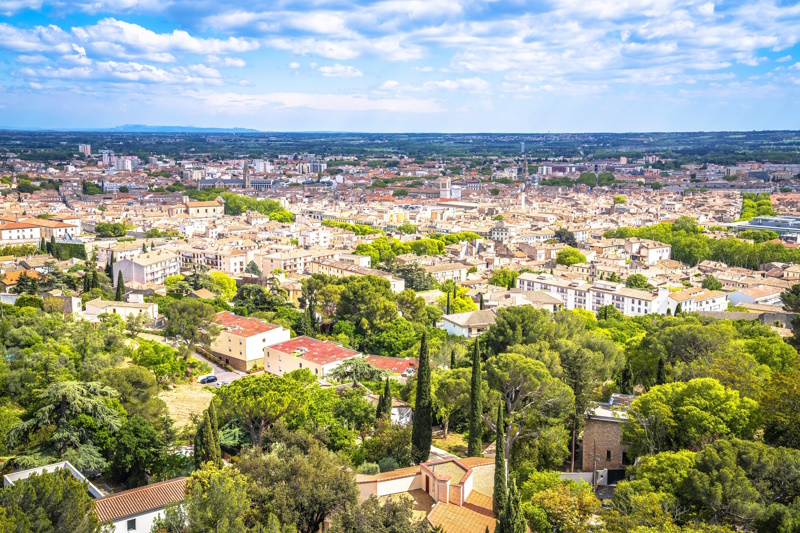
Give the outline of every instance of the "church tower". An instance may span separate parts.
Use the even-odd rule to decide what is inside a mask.
[[[245,189],[249,189],[251,188],[250,177],[249,164],[250,160],[245,158],[244,163],[243,173],[244,183],[244,187]]]

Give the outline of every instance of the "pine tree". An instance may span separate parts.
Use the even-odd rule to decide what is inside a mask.
[[[445,314],[448,315],[450,314],[451,307],[451,303],[450,294],[448,291],[447,295],[446,312]]]
[[[481,292],[480,297],[479,308],[480,310],[484,310],[484,296]]]
[[[506,493],[506,464],[504,446],[505,437],[504,432],[503,409],[503,402],[501,399],[498,405],[496,428],[496,446],[494,483],[493,496],[493,511],[496,516],[500,516],[505,505]]]
[[[411,442],[412,446],[412,460],[417,464],[427,461],[430,454],[432,438],[432,415],[430,361],[427,340],[427,331],[423,329],[419,355],[419,364],[417,378],[416,398],[413,421]]]
[[[482,411],[481,400],[481,370],[479,350],[479,343],[476,338],[474,348],[470,396],[470,414],[469,429],[468,456],[473,457],[480,457],[482,453],[481,430],[481,415]]]
[[[386,419],[391,421],[392,403],[392,397],[391,393],[389,377],[387,377],[384,390],[383,396],[382,412],[381,410],[380,416],[385,417]]]
[[[124,281],[121,269],[118,273],[116,292],[115,299],[117,301],[122,302],[124,298],[125,288]]]

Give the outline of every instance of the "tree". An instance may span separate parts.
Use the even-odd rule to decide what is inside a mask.
[[[357,505],[358,493],[352,472],[341,464],[334,453],[313,442],[306,450],[288,446],[274,447],[272,453],[266,454],[255,451],[243,456],[236,467],[248,476],[258,487],[269,487],[270,490],[254,492],[254,508],[269,508],[283,524],[295,524],[299,533],[316,533],[326,519],[340,510]]]
[[[584,263],[586,262],[586,257],[580,252],[576,249],[571,247],[566,247],[559,251],[556,257],[556,263],[559,264],[569,266],[573,264]]]
[[[674,314],[677,315],[681,313],[682,313],[682,304],[683,303],[679,302],[676,307],[675,312]]]
[[[124,300],[125,288],[123,276],[121,269],[118,273],[115,300],[120,302]]]
[[[554,531],[566,533],[581,533],[592,530],[591,524],[600,509],[600,502],[593,493],[592,486],[584,482],[575,482],[564,480],[558,480],[550,483],[547,487],[532,494],[521,507],[531,529],[535,533],[550,533]],[[523,493],[530,492],[525,490],[530,487],[524,486]]]
[[[554,238],[558,240],[559,242],[571,247],[577,247],[577,241],[574,233],[565,228],[560,228],[555,231]]]
[[[391,378],[387,377],[385,383],[384,391],[381,397],[382,401],[381,408],[376,417],[377,418],[385,418],[391,422],[392,404],[392,396],[390,386],[390,379]]]
[[[428,527],[415,520],[412,509],[406,502],[391,498],[382,503],[375,497],[371,497],[357,505],[349,505],[333,515],[331,528],[327,531],[334,533],[423,533],[428,531]],[[430,532],[436,532],[433,528]]]
[[[717,291],[721,290],[723,288],[723,284],[716,279],[712,276],[707,276],[703,281],[701,285],[704,289],[710,290]]]
[[[626,279],[625,286],[631,288],[646,290],[652,290],[653,288],[648,279],[642,274],[632,274]]]
[[[254,260],[251,260],[247,265],[245,269],[245,273],[260,277],[263,275],[261,270]]]
[[[785,309],[794,312],[800,312],[800,284],[794,284],[788,290],[783,292],[780,296]]]
[[[34,277],[29,275],[27,271],[23,271],[19,278],[17,284],[10,290],[17,294],[23,294],[36,295],[39,289],[38,280]]]
[[[430,358],[427,341],[427,330],[423,330],[419,354],[419,365],[417,373],[417,384],[415,405],[412,430],[412,460],[416,463],[421,463],[427,461],[430,454],[432,435],[432,414]]]
[[[1,528],[4,533],[52,532],[57,533],[100,533],[101,529],[92,499],[88,493],[87,486],[81,483],[66,469],[60,469],[53,472],[35,474],[0,491],[0,511],[4,510],[6,518],[11,522],[8,528]],[[0,526],[5,526],[1,518]]]
[[[126,318],[126,329],[135,337],[147,327],[150,322],[150,316],[145,313],[137,313],[135,314],[131,313]]]
[[[497,286],[511,288],[516,279],[519,275],[518,271],[508,269],[504,268],[500,268],[494,272],[492,278],[490,278],[489,283]]]
[[[111,471],[117,480],[126,483],[128,487],[134,487],[146,484],[156,465],[165,451],[164,445],[155,428],[146,420],[138,415],[133,415],[123,423],[116,437],[116,442],[113,460],[111,464]]]
[[[507,467],[506,454],[504,450],[504,438],[505,428],[503,420],[503,405],[501,401],[497,408],[496,435],[495,468],[493,494],[493,512],[500,517],[506,503],[506,497]]]
[[[468,446],[468,457],[478,457],[482,456],[482,431],[481,418],[482,414],[481,395],[481,382],[482,378],[481,369],[481,360],[479,352],[479,340],[475,339],[474,350],[472,358],[472,368],[471,373],[470,396],[469,431]]]
[[[510,481],[506,501],[499,519],[497,528],[495,529],[496,533],[526,533],[527,529],[524,517],[520,508],[520,501],[515,481],[512,477]]]
[[[232,277],[222,272],[211,272],[209,275],[213,283],[211,291],[223,298],[226,302],[230,300],[235,296],[237,291],[236,282]]]
[[[202,418],[196,429],[194,440],[194,458],[195,468],[199,470],[206,464],[210,463],[219,469],[222,465],[218,431],[215,425],[216,415],[213,422],[209,411],[211,407],[202,413]]]
[[[628,412],[628,421],[623,426],[623,439],[630,443],[629,454],[634,455],[681,449],[697,450],[719,438],[730,437],[751,438],[758,422],[759,406],[754,400],[740,397],[739,393],[720,384],[717,380],[709,378],[698,378],[685,382],[678,382],[655,386],[632,403]]]
[[[514,444],[520,439],[538,437],[548,425],[562,424],[567,416],[572,413],[574,406],[574,397],[568,386],[550,375],[544,364],[521,355],[508,353],[495,356],[487,361],[487,377],[490,388],[495,391],[506,406],[505,420],[507,424],[504,447],[507,455],[512,453]],[[496,424],[483,414],[484,420],[492,430],[497,431]]]
[[[377,369],[364,358],[356,357],[344,361],[332,371],[328,375],[339,382],[343,382],[350,379],[354,382],[381,380],[384,375],[383,371]]]
[[[245,533],[244,517],[250,506],[250,499],[248,495],[248,481],[245,475],[232,468],[218,468],[210,465],[194,472],[187,483],[186,496],[184,500],[188,524],[188,533],[222,532],[227,533]]]
[[[307,393],[305,385],[296,380],[281,376],[266,373],[259,375],[252,375],[233,381],[228,385],[217,390],[217,396],[220,402],[220,411],[223,417],[238,417],[248,431],[253,447],[261,448],[264,431],[271,427],[274,422],[289,414],[303,411],[307,405]]]
[[[496,187],[490,189],[490,193],[495,196],[499,195],[500,191],[500,189]]]
[[[625,204],[627,200],[625,196],[620,195],[616,195],[613,197],[613,201],[614,205]]]
[[[448,435],[450,418],[455,411],[467,408],[469,404],[469,369],[457,368],[452,367],[449,371],[441,372],[434,374],[434,379],[433,396],[437,417],[441,422],[443,426],[444,438],[446,439]],[[452,353],[453,359],[455,356],[455,349]]]
[[[798,385],[800,381],[800,366],[796,366],[792,371],[772,373],[760,400],[764,418],[764,441],[774,446],[785,446],[800,449],[800,389]]]
[[[119,400],[129,417],[139,415],[153,424],[166,414],[166,404],[158,396],[160,388],[155,376],[146,367],[135,365],[106,369],[99,375],[99,380],[102,384],[115,390],[119,393]]]
[[[9,435],[10,443],[17,444],[42,434],[48,435],[43,443],[39,445],[38,455],[44,456],[49,452],[54,453],[56,457],[68,460],[79,469],[92,469],[105,467],[106,462],[100,454],[97,442],[103,438],[117,432],[121,425],[120,413],[109,407],[109,403],[118,396],[117,392],[96,382],[83,382],[67,381],[54,383],[38,394],[37,409],[29,418],[13,428]],[[51,458],[44,457],[45,462]]]
[[[219,333],[219,328],[214,322],[216,312],[211,305],[196,299],[182,299],[171,303],[167,306],[164,312],[167,318],[166,335],[182,341],[189,347],[196,344],[209,345]]]

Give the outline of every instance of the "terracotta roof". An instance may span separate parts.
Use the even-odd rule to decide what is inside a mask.
[[[492,509],[492,498],[473,491],[467,499],[463,507],[455,504],[440,502],[436,504],[426,519],[433,527],[442,526],[442,529],[448,533],[478,533],[486,531],[495,532],[496,519]]]
[[[182,477],[118,493],[95,501],[97,514],[100,522],[111,521],[147,511],[162,508],[169,503],[183,501],[187,478]]]
[[[295,354],[302,359],[320,365],[324,365],[350,358],[358,355],[358,352],[344,348],[336,343],[328,341],[321,341],[305,336],[300,336],[285,342],[279,343],[268,348],[274,350],[290,355]]]
[[[472,468],[494,464],[494,458],[474,457],[468,457],[466,458],[460,458],[459,462],[468,467]]]
[[[256,318],[242,317],[226,311],[217,313],[215,317],[215,322],[223,327],[228,328],[226,332],[232,335],[242,337],[249,337],[277,329],[281,328],[281,326],[271,324]]]
[[[357,474],[356,478],[356,482],[386,481],[406,477],[411,477],[420,474],[420,470],[419,466],[411,466],[409,467],[401,468],[388,472],[381,473],[373,475],[369,475]]]
[[[39,227],[32,224],[25,222],[13,222],[0,226],[0,229],[4,230],[19,229],[31,229],[37,227]]]
[[[409,368],[418,368],[418,360],[415,358],[402,358],[388,357],[371,355],[366,357],[366,361],[376,368],[387,372],[398,373],[402,373]]]
[[[10,272],[6,272],[1,282],[6,285],[15,285],[18,283],[19,279],[23,273],[26,273],[28,277],[36,279],[41,278],[38,272],[34,270],[19,270],[21,271]]]

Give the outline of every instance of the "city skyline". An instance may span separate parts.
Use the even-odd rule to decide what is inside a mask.
[[[709,2],[650,0],[643,2],[476,2],[465,0],[354,3],[326,2],[237,3],[132,0],[65,2],[41,0],[0,0],[0,127],[44,129],[110,128],[123,124],[257,129],[261,131],[466,132],[528,132],[764,130],[797,128],[800,78],[800,4],[793,2]]]

